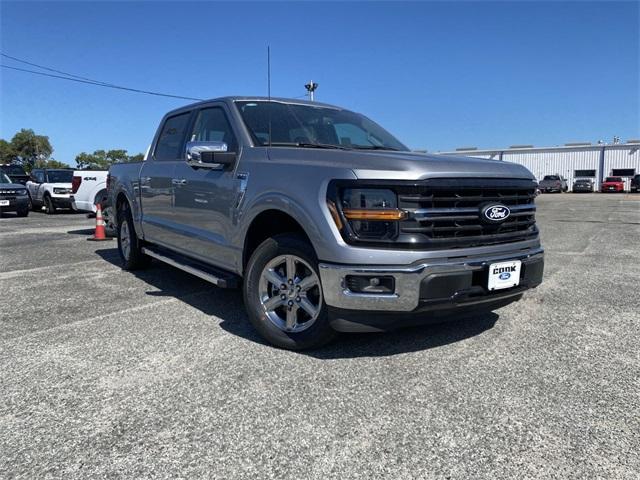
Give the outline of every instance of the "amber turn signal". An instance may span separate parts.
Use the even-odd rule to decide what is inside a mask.
[[[397,221],[406,218],[406,212],[398,209],[374,210],[376,209],[344,209],[343,212],[346,218],[349,220],[376,221],[374,220],[383,221]]]
[[[331,215],[335,223],[339,230],[341,230],[343,226],[343,224],[334,202],[330,200],[326,202]]]

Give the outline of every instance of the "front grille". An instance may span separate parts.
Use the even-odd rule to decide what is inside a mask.
[[[397,187],[399,207],[408,212],[408,218],[400,223],[398,241],[415,247],[440,248],[462,248],[514,242],[536,237],[538,233],[535,223],[535,184],[529,180],[506,179],[432,179],[418,184]],[[488,224],[481,220],[481,208],[492,203],[506,205],[512,211],[504,223]]]

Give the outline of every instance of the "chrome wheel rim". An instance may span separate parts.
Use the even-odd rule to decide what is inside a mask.
[[[268,320],[282,331],[295,333],[303,331],[311,327],[319,316],[322,306],[322,294],[320,282],[316,273],[306,261],[294,255],[281,255],[268,262],[261,273],[259,285],[259,299],[263,310]]]
[[[127,260],[129,259],[130,251],[130,235],[128,226],[128,222],[124,221],[121,226],[120,231],[120,245],[123,257]]]

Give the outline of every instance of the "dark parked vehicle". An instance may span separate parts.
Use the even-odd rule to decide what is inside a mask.
[[[631,192],[635,193],[640,192],[640,174],[636,174],[635,176],[631,178],[630,183],[630,192]]]
[[[25,217],[29,214],[29,197],[26,189],[23,185],[13,182],[5,173],[0,173],[0,217],[5,212],[16,212],[18,216]]]
[[[578,179],[574,181],[572,191],[575,193],[582,193],[586,192],[591,193],[594,191],[594,184],[593,180],[589,179]]]
[[[624,193],[624,180],[620,177],[606,177],[605,181],[601,184],[601,192],[604,193],[609,192],[620,193]]]
[[[546,193],[560,193],[568,191],[568,187],[567,180],[563,177],[559,175],[546,175],[543,179],[539,184],[539,188],[541,192]]]
[[[25,185],[29,178],[29,176],[24,170],[22,166],[13,164],[5,164],[0,166],[0,172],[6,175],[11,181],[13,183]]]

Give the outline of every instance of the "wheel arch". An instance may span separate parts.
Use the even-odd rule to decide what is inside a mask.
[[[257,247],[267,239],[277,234],[292,233],[301,235],[315,250],[311,237],[304,228],[302,222],[289,213],[277,208],[269,208],[261,211],[254,216],[248,226],[244,238],[242,257],[242,271],[244,272],[249,259]]]

